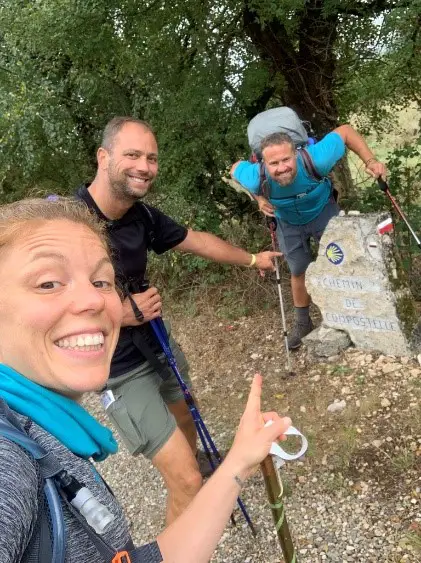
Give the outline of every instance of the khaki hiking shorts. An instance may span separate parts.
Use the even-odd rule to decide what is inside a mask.
[[[164,381],[154,368],[149,362],[144,362],[134,370],[116,378],[110,378],[107,383],[107,390],[111,390],[114,400],[109,402],[106,408],[106,412],[113,426],[117,431],[124,444],[132,455],[142,454],[149,459],[153,458],[169,439],[176,429],[176,422],[167,405],[184,399],[184,395],[172,370],[169,378]],[[189,368],[185,355],[175,341],[171,337],[170,344],[180,372],[187,386],[191,390],[191,381],[189,377]],[[158,359],[165,362],[163,353]]]

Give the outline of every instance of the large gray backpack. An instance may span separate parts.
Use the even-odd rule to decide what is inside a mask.
[[[301,121],[295,111],[288,107],[284,106],[267,110],[258,114],[250,121],[247,129],[249,145],[253,152],[259,162],[259,193],[263,195],[268,199],[270,197],[268,181],[267,180],[260,150],[262,139],[273,133],[283,132],[289,135],[298,149],[305,169],[309,177],[313,178],[316,182],[320,182],[323,178],[316,169],[311,156],[305,148],[309,143],[309,137],[303,121]],[[337,198],[337,191],[334,190],[335,201]]]
[[[252,150],[260,160],[260,145],[263,138],[273,133],[283,132],[289,135],[294,142],[296,147],[304,147],[309,143],[309,139],[306,128],[294,110],[288,107],[279,107],[264,111],[256,115],[249,123],[247,130],[249,144]]]

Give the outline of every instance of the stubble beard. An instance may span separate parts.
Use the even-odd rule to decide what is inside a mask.
[[[297,175],[297,171],[288,174],[288,176],[279,176],[275,178],[275,181],[280,185],[284,187],[285,187],[293,183]]]
[[[120,201],[131,203],[133,203],[144,198],[152,187],[153,182],[152,179],[148,178],[150,181],[149,185],[142,192],[140,189],[134,190],[128,185],[128,181],[125,177],[120,179],[115,178],[112,173],[109,172],[109,180],[110,190],[113,197],[114,198]]]

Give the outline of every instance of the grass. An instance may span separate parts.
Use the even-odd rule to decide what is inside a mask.
[[[329,493],[334,493],[344,489],[346,485],[346,480],[342,473],[332,473],[329,478],[324,480],[323,483],[324,489]]]
[[[407,544],[408,545],[413,549],[415,553],[420,554],[421,554],[421,529],[417,529],[419,530],[412,531],[408,533],[405,537],[405,540]]]
[[[340,376],[350,374],[350,372],[353,370],[347,366],[341,365],[336,365],[332,370],[330,373],[332,375],[338,375]]]
[[[404,448],[403,450],[396,455],[390,457],[390,462],[391,466],[396,473],[400,474],[404,473],[410,469],[415,468],[417,460],[414,452],[408,448]]]
[[[416,453],[406,444],[402,444],[404,445],[400,445],[399,449],[396,448],[389,453],[389,452],[384,449],[379,450],[387,459],[387,464],[390,469],[394,474],[399,475],[403,475],[407,473],[410,469],[416,469],[418,463],[418,459]]]
[[[417,389],[421,389],[421,379],[415,379],[412,383],[413,386]]]
[[[358,385],[362,385],[361,386],[366,384],[366,377],[364,373],[360,373],[355,376],[355,381]]]
[[[334,457],[336,463],[334,464],[340,469],[348,468],[353,455],[358,445],[358,433],[355,427],[341,428],[337,434],[337,445]]]

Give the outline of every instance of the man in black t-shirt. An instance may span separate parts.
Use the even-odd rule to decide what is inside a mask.
[[[103,394],[103,403],[107,413],[132,455],[141,453],[151,460],[161,473],[168,489],[167,524],[186,508],[201,486],[202,480],[196,458],[197,451],[195,426],[175,376],[166,368],[163,355],[149,322],[161,314],[161,299],[157,289],[152,287],[142,292],[147,263],[147,251],[152,250],[159,254],[171,249],[195,254],[214,261],[272,270],[272,258],[278,253],[264,252],[254,255],[232,245],[209,233],[188,230],[158,210],[140,201],[147,193],[158,171],[158,150],[155,137],[149,125],[135,118],[117,117],[109,122],[104,131],[101,145],[97,153],[98,168],[94,182],[79,188],[77,194],[97,216],[105,221],[114,254],[114,264],[117,278],[131,298],[125,297],[123,304],[124,313],[119,341],[112,363],[107,389]],[[191,388],[187,360],[172,338],[171,345],[180,370],[187,384]],[[133,300],[143,316],[141,321],[137,320],[133,308]]]

